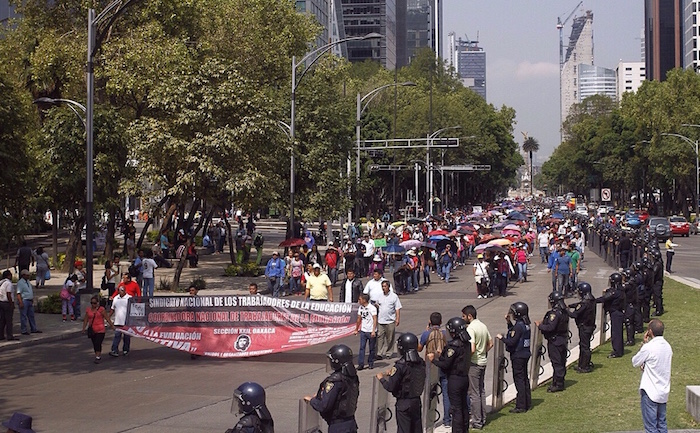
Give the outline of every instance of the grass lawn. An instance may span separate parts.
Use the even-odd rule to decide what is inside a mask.
[[[592,360],[595,365],[594,373],[580,374],[571,369],[567,371],[565,392],[550,394],[546,392],[546,386],[541,386],[532,393],[533,410],[523,414],[508,414],[514,403],[509,404],[499,412],[490,414],[484,430],[496,432],[606,432],[643,430],[640,407],[639,385],[641,374],[640,370],[632,367],[630,358],[639,351],[639,345],[625,348],[625,356],[617,359],[607,359],[611,349],[610,341],[593,352]],[[695,422],[685,409],[685,385],[700,385],[700,291],[666,278],[664,286],[665,313],[661,318],[665,325],[664,335],[674,351],[672,370],[671,389],[667,410],[668,429],[700,428],[700,423]],[[512,382],[511,371],[507,372],[507,381]],[[641,345],[641,334],[636,341]]]

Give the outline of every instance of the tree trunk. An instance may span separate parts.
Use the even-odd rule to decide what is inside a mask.
[[[188,236],[185,245],[185,249],[180,257],[179,262],[175,270],[175,274],[173,278],[172,289],[177,291],[179,284],[182,270],[183,270],[187,255],[187,250],[194,241],[194,236],[196,235],[196,231],[191,235],[193,236]],[[201,202],[201,199],[195,199],[192,204],[187,220],[183,223],[181,218],[180,222],[180,226],[186,229],[191,225],[195,214],[197,211]]]
[[[107,233],[106,236],[105,248],[104,252],[106,260],[113,260],[114,250],[115,228],[116,223],[113,208],[108,211]]]
[[[234,264],[236,263],[235,251],[234,248],[233,239],[233,235],[231,227],[229,220],[225,217],[225,212],[224,214],[224,218],[226,230],[226,235],[228,239],[229,245],[229,251],[231,263]]]
[[[52,222],[53,220],[52,229],[52,257],[53,263],[55,268],[58,269],[58,212],[55,207],[51,209],[52,215]],[[69,271],[73,271],[71,267]]]
[[[66,255],[61,270],[68,273],[72,268],[76,257],[76,253],[81,243],[81,234],[85,219],[82,215],[77,218],[71,231],[66,251]],[[86,242],[92,241],[87,239],[86,238]],[[92,276],[88,276],[90,279]]]
[[[161,208],[171,197],[167,195],[162,198],[160,202],[150,210],[145,226],[142,231],[136,246],[136,250],[141,249],[143,241],[147,233],[149,226],[154,223],[155,220],[153,215],[156,213],[157,209]]]
[[[174,203],[170,203],[170,205],[165,215],[159,231],[161,233],[163,232],[162,231],[170,226],[172,217],[176,210],[178,206]]]

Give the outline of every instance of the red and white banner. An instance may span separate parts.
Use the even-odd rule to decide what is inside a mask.
[[[170,297],[132,298],[129,302],[125,332],[175,349],[198,355],[226,358],[255,356],[291,350],[323,343],[351,335],[355,329],[359,304],[308,301],[260,296],[172,296]]]

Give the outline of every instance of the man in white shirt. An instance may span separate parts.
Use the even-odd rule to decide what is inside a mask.
[[[550,237],[547,231],[543,228],[537,237],[537,243],[539,248],[539,252],[541,257],[541,263],[547,263],[548,259],[549,251],[548,246],[549,248],[549,241]]]
[[[374,363],[376,354],[377,342],[377,308],[373,305],[369,303],[369,296],[366,294],[360,294],[358,300],[360,305],[356,326],[355,335],[360,334],[360,347],[358,357],[358,365],[357,370],[364,370],[365,348],[369,342],[369,352],[368,365],[370,369],[374,369]]]
[[[377,359],[391,358],[392,354],[395,337],[395,328],[400,324],[400,310],[402,306],[398,296],[392,291],[388,280],[381,281],[382,293],[377,300],[378,314],[378,333],[377,337],[378,341]]]
[[[113,298],[110,313],[110,317],[113,317],[113,322],[116,329],[109,355],[115,357],[119,356],[118,350],[119,344],[123,337],[123,355],[126,356],[130,349],[130,335],[121,332],[121,328],[123,328],[126,323],[128,305],[128,301],[132,296],[126,293],[125,285],[120,285],[117,290],[118,290],[117,295]]]
[[[373,273],[373,277],[367,283],[364,288],[363,293],[368,294],[370,298],[370,303],[376,303],[383,292],[382,289],[382,283],[387,280],[383,278],[380,270],[375,269]],[[390,291],[393,292],[393,289],[390,284]]]
[[[644,343],[639,351],[632,359],[632,367],[641,367],[642,375],[639,388],[641,396],[641,409],[645,432],[667,433],[666,406],[670,390],[671,363],[673,352],[667,341],[663,338],[664,323],[657,319],[652,319],[644,336]]]
[[[373,259],[375,248],[374,243],[372,239],[370,239],[369,235],[365,234],[362,243],[364,245],[365,251],[363,257],[363,275],[369,276],[368,272],[370,263]]]
[[[2,280],[0,280],[0,340],[19,340],[13,334],[13,322],[14,300],[14,288],[12,282],[12,272],[9,270],[5,270],[2,275]]]

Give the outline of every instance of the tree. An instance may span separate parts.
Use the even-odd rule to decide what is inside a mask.
[[[537,152],[539,149],[539,142],[534,138],[527,135],[522,146],[523,150],[529,154],[529,159],[530,185],[530,195],[534,194],[533,193],[534,176],[533,169],[533,152]]]

